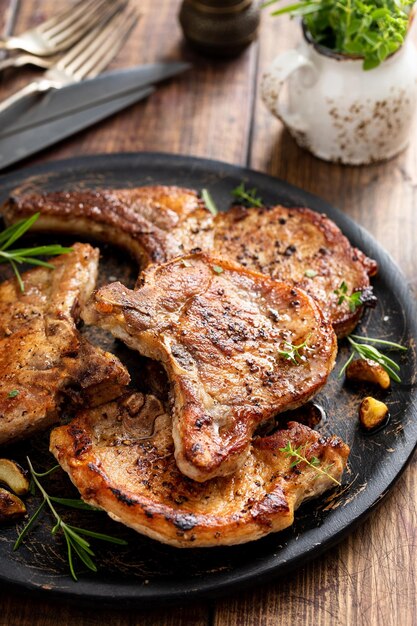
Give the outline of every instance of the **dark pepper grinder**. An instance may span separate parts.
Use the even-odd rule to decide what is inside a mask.
[[[260,19],[260,12],[257,0],[183,0],[179,15],[179,20],[187,41],[198,51],[211,56],[222,57],[229,57],[237,55],[242,51],[256,38]]]

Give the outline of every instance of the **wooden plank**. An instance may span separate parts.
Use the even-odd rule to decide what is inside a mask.
[[[126,151],[163,151],[199,155],[237,163],[245,163],[251,113],[251,95],[255,69],[255,47],[251,48],[238,58],[229,62],[209,61],[193,53],[184,45],[177,19],[178,3],[165,0],[156,3],[151,0],[135,0],[143,16],[127,43],[111,67],[125,67],[154,61],[184,59],[194,64],[192,71],[163,85],[148,101],[140,103],[87,131],[44,153],[32,162],[50,160],[91,153]],[[16,30],[23,30],[36,21],[54,12],[56,4],[53,0],[31,0],[22,6]],[[8,93],[25,81],[38,75],[37,71],[28,71],[19,79],[10,80],[7,86]],[[0,97],[5,97],[4,89],[0,93]]]
[[[289,624],[342,625],[373,626],[377,624],[402,624],[411,626],[417,623],[417,560],[415,556],[417,544],[417,511],[415,497],[417,490],[417,460],[415,456],[413,463],[378,510],[344,542],[298,572],[278,582],[218,603],[214,622],[215,626],[278,626]],[[417,144],[414,132],[409,150],[392,161],[364,168],[338,166],[321,161],[298,148],[279,122],[271,116],[257,97],[250,165],[286,180],[326,199],[340,208],[368,229],[394,257],[405,273],[411,286],[417,288],[415,251],[417,227],[416,200],[417,178]],[[278,53],[293,46],[299,37],[298,26],[285,20],[274,20],[264,17],[261,39],[260,72],[264,71]]]
[[[0,591],[0,626],[64,626],[94,626],[98,625],[121,626],[208,626],[206,606],[189,603],[185,606],[168,609],[152,610],[141,609],[129,610],[122,606],[115,608],[85,607],[60,601],[45,601],[26,596],[23,591],[19,594]]]

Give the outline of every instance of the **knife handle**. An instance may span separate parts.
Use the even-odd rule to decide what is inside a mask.
[[[6,123],[16,122],[16,118],[24,111],[27,110],[32,102],[34,96],[45,91],[51,87],[50,82],[43,80],[38,81],[33,81],[21,89],[4,100],[0,102],[0,132]]]

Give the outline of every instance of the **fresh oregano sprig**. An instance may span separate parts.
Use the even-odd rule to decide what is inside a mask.
[[[379,351],[373,344],[378,344],[394,350],[407,351],[406,347],[393,342],[376,338],[365,337],[351,334],[347,338],[352,348],[352,352],[349,358],[340,371],[338,377],[341,378],[350,364],[353,360],[356,354],[361,358],[370,360],[375,362],[382,366],[392,380],[400,383],[401,379],[398,374],[400,367],[395,361]]]
[[[337,0],[301,0],[274,11],[272,15],[290,14],[292,17],[301,16],[308,31],[316,42],[330,49],[340,53],[363,58],[363,69],[368,70],[375,68],[390,55],[400,48],[404,41],[409,27],[409,12],[415,0]],[[281,0],[269,0],[263,4],[264,8]]]
[[[287,457],[294,458],[290,466],[291,468],[295,467],[301,463],[304,463],[315,470],[319,474],[327,477],[336,484],[340,486],[342,484],[328,472],[334,464],[330,464],[322,467],[320,460],[316,456],[312,456],[309,460],[306,456],[306,446],[301,446],[294,448],[290,440],[285,447],[279,449],[280,452],[284,453]]]
[[[0,234],[0,263],[10,263],[16,276],[21,291],[24,292],[24,284],[18,268],[19,264],[26,263],[36,266],[43,266],[54,270],[54,265],[34,257],[43,256],[54,256],[71,252],[71,248],[63,247],[59,245],[50,245],[28,248],[10,249],[12,245],[26,233],[38,219],[40,214],[36,213],[30,217],[20,221],[4,230]]]
[[[237,200],[239,200],[242,205],[250,207],[256,207],[260,208],[264,205],[263,201],[261,197],[257,195],[257,190],[255,187],[251,189],[246,190],[245,183],[241,182],[239,186],[235,188],[232,192],[232,196]]]
[[[71,574],[74,580],[78,581],[75,571],[73,555],[76,554],[79,558],[91,571],[96,572],[97,568],[93,560],[94,555],[89,542],[84,538],[85,536],[120,545],[127,545],[126,541],[118,538],[70,525],[65,522],[55,508],[54,504],[80,509],[94,511],[98,510],[79,499],[60,498],[49,495],[38,479],[48,475],[60,468],[58,464],[46,472],[40,473],[35,471],[28,456],[27,461],[31,476],[32,484],[31,492],[33,493],[36,488],[39,490],[43,498],[42,502],[20,533],[14,545],[14,550],[17,550],[22,543],[25,537],[33,527],[44,508],[47,506],[54,517],[56,522],[51,531],[51,535],[56,535],[60,530],[63,534],[67,545],[68,562]]]

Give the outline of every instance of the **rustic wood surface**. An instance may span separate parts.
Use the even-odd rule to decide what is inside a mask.
[[[390,162],[365,168],[343,167],[322,162],[299,149],[277,121],[268,114],[260,101],[257,87],[260,74],[277,53],[293,45],[298,37],[298,27],[287,20],[277,21],[264,14],[259,41],[237,59],[227,62],[213,62],[195,55],[183,44],[176,17],[180,0],[136,0],[143,16],[135,31],[113,65],[119,67],[165,59],[187,59],[194,63],[194,71],[161,87],[152,98],[37,156],[30,164],[91,153],[147,150],[197,155],[250,166],[281,178],[321,196],[340,208],[370,231],[391,254],[403,270],[412,288],[417,289],[416,235],[417,231],[417,139],[414,132],[409,150]],[[416,457],[376,513],[340,545],[285,579],[213,602],[203,602],[155,611],[136,611],[88,609],[26,597],[7,589],[0,590],[0,626],[92,626],[97,624],[178,626],[183,624],[224,626],[335,625],[370,626],[387,625],[415,626],[417,622],[417,506],[417,462]],[[66,4],[70,0],[0,0],[0,28],[13,27],[16,33],[37,23]],[[28,69],[15,78],[8,73],[0,84],[0,98],[37,73]]]

